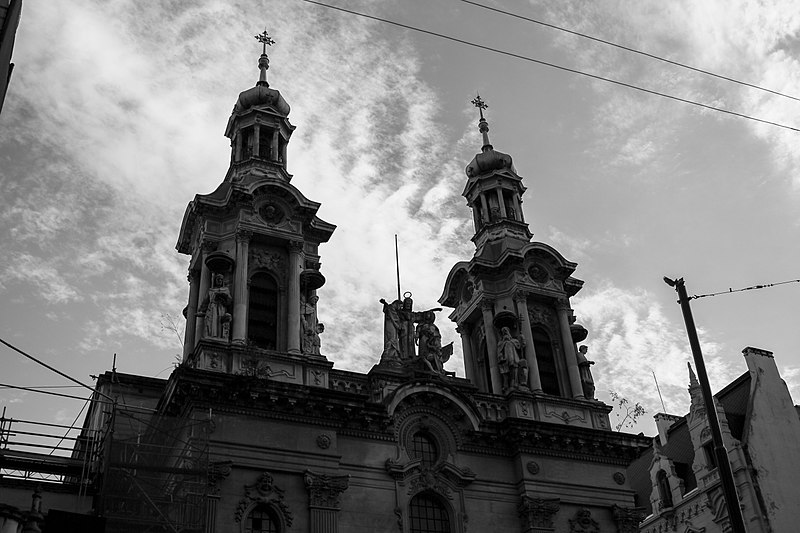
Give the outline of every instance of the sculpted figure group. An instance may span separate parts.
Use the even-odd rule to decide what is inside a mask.
[[[443,366],[449,359],[452,354],[452,343],[442,347],[440,331],[435,324],[435,311],[441,311],[441,307],[419,312],[413,310],[413,302],[409,292],[402,300],[398,299],[390,303],[383,299],[379,300],[383,304],[384,320],[384,347],[380,363],[392,366],[417,366],[438,374],[446,374]]]
[[[497,346],[497,354],[498,366],[502,381],[502,390],[519,388],[521,386],[528,387],[528,373],[529,371],[527,362],[523,355],[524,344],[522,340],[512,337],[509,327],[501,327],[501,336]]]

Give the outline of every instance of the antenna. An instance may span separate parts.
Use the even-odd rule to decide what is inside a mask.
[[[668,413],[665,406],[663,398],[661,394],[657,379],[655,372],[651,370],[651,371],[653,375],[657,390],[662,406],[662,407],[664,414],[668,414]]]
[[[402,300],[400,284],[399,256],[398,241],[398,237],[395,233],[395,242],[396,262],[396,266],[397,288],[397,299]]]

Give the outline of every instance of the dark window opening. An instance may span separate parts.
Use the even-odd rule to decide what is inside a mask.
[[[242,135],[242,139],[241,150],[242,160],[248,159],[253,156],[254,150],[254,135],[253,128],[249,127],[242,130],[240,134]]]
[[[716,452],[715,454],[713,442],[709,442],[703,445],[704,455],[705,455],[707,467],[710,469],[714,469],[718,467]]]
[[[485,382],[485,390],[489,393],[493,393],[491,374],[489,362],[488,351],[485,339],[483,339],[480,344],[480,348],[482,356],[483,378]]]
[[[555,358],[551,341],[547,332],[540,328],[533,328],[532,333],[537,364],[542,385],[543,393],[560,396],[561,394],[558,375]]]
[[[656,477],[661,505],[661,508],[669,508],[673,507],[672,495],[666,472],[663,470],[659,470]]]
[[[263,505],[259,505],[248,514],[245,526],[245,533],[279,533],[277,522],[268,506]]]
[[[259,273],[252,277],[250,285],[248,324],[248,338],[257,346],[267,349],[277,349],[278,313],[278,294],[277,285],[272,277],[267,274]]]
[[[451,531],[448,513],[440,501],[435,496],[423,493],[416,496],[411,500],[410,507],[410,527],[411,533],[450,533]]]
[[[259,133],[259,157],[266,159],[271,159],[271,151],[272,131],[264,127],[261,127]]]
[[[423,466],[429,467],[436,463],[438,459],[439,453],[437,444],[434,438],[424,431],[421,431],[414,434],[411,440],[411,449],[409,454],[412,459],[420,459]]]

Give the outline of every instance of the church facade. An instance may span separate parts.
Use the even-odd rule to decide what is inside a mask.
[[[339,370],[321,345],[317,292],[327,281],[321,270],[321,250],[336,228],[316,215],[320,205],[293,186],[287,168],[287,145],[295,128],[288,119],[290,105],[267,81],[269,36],[263,33],[259,83],[239,95],[225,132],[232,146],[230,168],[215,192],[195,196],[186,209],[176,248],[189,258],[189,291],[183,359],[167,381],[109,372],[102,376],[74,457],[88,458],[93,512],[105,520],[105,531],[147,531],[369,533],[561,532],[566,533],[635,532],[644,514],[626,474],[628,465],[651,444],[646,437],[611,431],[608,415],[612,408],[595,398],[589,359],[579,345],[589,333],[577,322],[569,303],[584,283],[572,276],[577,266],[547,244],[533,241],[521,207],[526,189],[509,156],[493,149],[483,102],[477,97],[483,146],[466,168],[465,199],[473,214],[475,255],[451,267],[440,300],[460,334],[466,378],[458,377],[444,367],[454,347],[442,344],[434,310],[416,310],[409,295],[383,302],[383,349],[369,373]],[[116,397],[124,393],[125,407],[103,401],[101,396]]]

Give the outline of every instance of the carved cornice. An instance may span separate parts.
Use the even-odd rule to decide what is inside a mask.
[[[310,502],[308,507],[335,510],[340,510],[340,496],[349,486],[349,475],[337,476],[331,476],[315,473],[307,469],[304,473],[304,483],[309,493]]]

